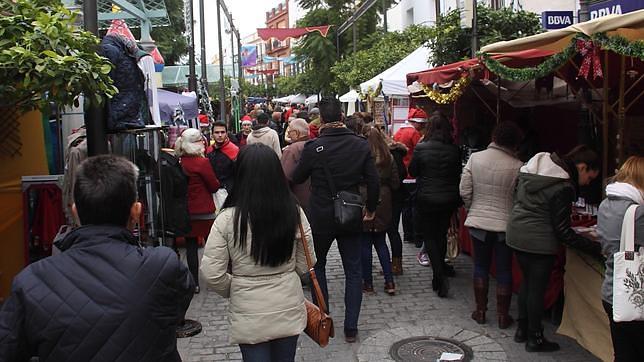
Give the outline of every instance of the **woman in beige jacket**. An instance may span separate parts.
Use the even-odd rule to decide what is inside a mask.
[[[299,228],[301,221],[310,253],[315,263],[310,226],[305,215],[290,190],[278,158],[271,148],[262,144],[251,144],[242,149],[238,156],[235,177],[236,182],[213,226],[205,248],[201,270],[205,280],[218,294],[230,299],[231,342],[239,344],[244,361],[294,361],[298,335],[306,328],[307,316],[300,276],[308,271]],[[232,274],[227,271],[229,261],[232,265]],[[270,184],[270,191],[265,188]]]

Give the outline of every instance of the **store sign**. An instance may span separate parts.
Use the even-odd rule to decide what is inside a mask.
[[[642,9],[644,9],[644,0],[608,0],[589,5],[590,19],[594,19],[608,15],[613,14],[623,14]]]
[[[564,28],[573,24],[573,18],[574,14],[573,11],[546,11],[542,13],[542,24],[543,28],[548,30],[555,29],[559,29]]]

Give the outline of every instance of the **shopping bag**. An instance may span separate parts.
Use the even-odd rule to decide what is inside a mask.
[[[641,247],[639,251],[634,251],[635,231],[635,215],[638,205],[631,205],[626,211],[622,225],[622,231],[620,241],[620,251],[614,254],[613,295],[613,318],[615,322],[640,321],[644,321],[644,251]]]
[[[213,199],[217,211],[221,210],[222,207],[228,195],[227,191],[224,187],[220,187],[213,195]]]
[[[449,260],[453,260],[457,258],[459,254],[459,227],[458,214],[454,213],[450,221],[450,226],[448,230],[447,239],[447,249],[446,256]]]

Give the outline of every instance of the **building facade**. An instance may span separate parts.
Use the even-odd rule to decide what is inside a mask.
[[[289,7],[289,0],[286,0],[282,3],[280,3],[275,7],[266,12],[266,28],[290,28]],[[265,42],[266,55],[275,58],[285,58],[291,56],[291,39],[287,39],[282,41],[273,38]],[[274,69],[279,71],[273,76],[269,76],[267,80],[272,83],[276,77],[280,75],[289,76],[291,72],[290,66],[278,61],[266,62],[266,69]]]

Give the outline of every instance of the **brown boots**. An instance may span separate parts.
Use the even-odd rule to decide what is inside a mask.
[[[497,285],[496,291],[497,293],[497,308],[498,324],[500,329],[506,329],[512,325],[514,321],[512,317],[508,313],[510,307],[512,295],[512,289],[510,285]]]
[[[392,270],[393,274],[397,276],[403,274],[402,259],[401,257],[392,257]]]
[[[486,315],[488,298],[489,280],[484,278],[474,278],[473,280],[474,292],[476,304],[476,310],[472,313],[471,318],[479,324],[483,324],[486,323]],[[496,291],[497,295],[497,307],[498,325],[500,329],[506,329],[512,325],[514,321],[512,317],[508,313],[511,304],[512,292],[511,286],[507,285],[497,285]]]
[[[488,297],[489,280],[485,278],[474,278],[473,281],[475,301],[476,301],[476,310],[472,313],[471,318],[479,324],[484,324],[486,320],[485,314],[487,309]]]

